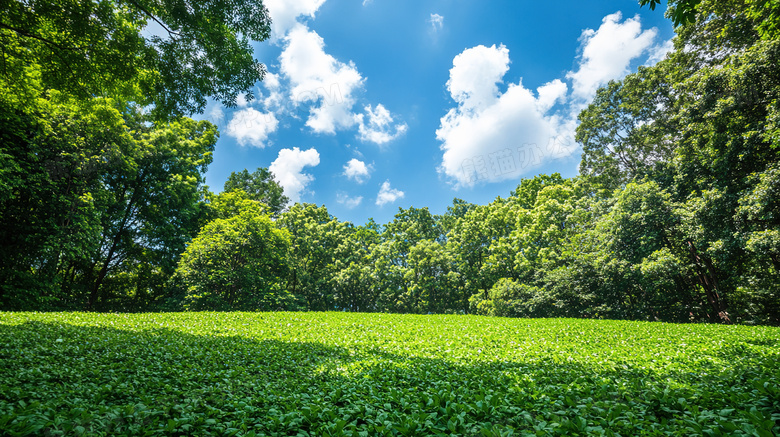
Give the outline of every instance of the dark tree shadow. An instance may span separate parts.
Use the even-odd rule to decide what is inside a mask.
[[[755,368],[751,359],[725,373],[703,361],[694,372],[683,368],[661,372],[631,365],[603,367],[536,357],[466,363],[455,360],[400,355],[372,347],[347,348],[312,342],[296,342],[248,338],[217,331],[201,335],[165,328],[130,330],[51,323],[31,322],[18,325],[0,325],[0,430],[10,435],[137,435],[147,434],[258,435],[431,435],[519,435],[520,431],[543,435],[597,435],[608,431],[623,435],[651,435],[665,430],[678,432],[696,426],[724,427],[726,422],[755,424],[746,415],[754,406],[760,419],[780,411],[780,393],[775,386],[758,390],[755,385],[779,377],[778,368]],[[715,421],[708,413],[727,415]]]

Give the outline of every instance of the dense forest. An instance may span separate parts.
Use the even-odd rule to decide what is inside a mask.
[[[391,222],[356,225],[333,217],[323,205],[291,204],[266,168],[236,171],[217,195],[202,184],[219,134],[214,124],[186,117],[203,110],[207,96],[230,105],[264,75],[265,67],[252,58],[249,41],[268,38],[270,20],[260,2],[231,8],[216,0],[201,2],[198,10],[175,8],[175,1],[5,1],[0,26],[0,310],[174,311],[179,310],[328,310],[421,313],[465,313],[520,317],[576,317],[675,321],[780,324],[780,2],[715,0],[673,2],[669,14],[677,24],[674,50],[662,61],[606,85],[580,114],[576,137],[583,150],[579,176],[568,180],[555,173],[522,180],[515,190],[485,206],[457,200],[440,216],[423,208],[400,209]],[[157,21],[172,38],[141,37],[141,29],[150,21]]]

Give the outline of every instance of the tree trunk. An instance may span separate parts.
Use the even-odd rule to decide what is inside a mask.
[[[773,253],[769,255],[771,259],[774,267],[777,272],[780,273],[780,254]]]
[[[102,282],[107,274],[107,271],[114,254],[120,234],[118,232],[112,243],[111,247],[95,282],[93,285],[87,305],[87,310],[92,312],[99,297],[99,292]]]
[[[719,288],[717,279],[715,275],[714,267],[709,259],[704,259],[700,257],[694,244],[690,241],[688,241],[689,250],[692,258],[698,268],[696,273],[700,284],[704,290],[708,301],[715,313],[710,316],[711,321],[718,322],[731,323],[720,296],[718,289]]]

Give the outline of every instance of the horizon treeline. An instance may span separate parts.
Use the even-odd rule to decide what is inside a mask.
[[[0,29],[4,49],[0,93],[0,305],[2,310],[167,311],[221,310],[367,311],[417,313],[463,313],[518,317],[576,317],[695,322],[780,324],[780,7],[776,2],[702,1],[678,27],[673,49],[664,60],[604,86],[580,114],[576,137],[583,151],[579,177],[565,179],[556,174],[523,179],[514,191],[483,206],[456,199],[443,215],[431,214],[426,207],[400,209],[391,222],[357,225],[334,218],[324,206],[290,203],[268,169],[233,173],[220,194],[210,193],[202,182],[219,134],[214,125],[182,116],[202,109],[205,96],[216,96],[228,104],[265,74],[239,36],[247,31],[234,14],[254,14],[252,39],[268,37],[268,17],[258,10],[203,8],[204,17],[183,17],[150,7],[89,10],[72,8],[71,30],[58,28],[58,15],[39,8],[33,21],[21,2]],[[185,49],[132,38],[144,27],[149,13],[173,25]],[[200,56],[216,56],[223,75],[177,70],[184,78],[204,73],[194,89],[169,77],[167,67],[173,60],[186,67]],[[213,41],[186,37],[213,22],[227,22]],[[64,52],[46,36],[65,33],[70,48]],[[120,59],[131,63],[132,74],[112,68]]]

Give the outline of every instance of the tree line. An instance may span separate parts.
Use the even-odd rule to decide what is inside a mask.
[[[664,60],[604,86],[580,114],[576,137],[583,151],[579,177],[565,179],[556,174],[523,179],[514,191],[483,206],[456,199],[444,214],[433,214],[426,208],[400,209],[390,223],[357,225],[331,217],[325,206],[290,203],[268,169],[233,173],[219,194],[211,193],[202,181],[218,136],[216,126],[181,115],[201,109],[204,96],[216,96],[229,105],[263,75],[263,66],[252,59],[244,38],[265,39],[269,20],[262,7],[219,9],[217,1],[167,11],[162,3],[131,2],[110,12],[112,2],[91,4],[97,9],[62,0],[61,9],[72,12],[75,29],[63,29],[44,9],[14,2],[0,24],[3,53],[0,98],[0,299],[3,310],[84,309],[102,311],[189,310],[326,310],[480,314],[520,317],[579,317],[780,324],[780,25],[780,6],[775,2],[709,1],[673,3],[668,13],[676,22],[675,48]],[[176,59],[185,70],[202,57],[221,72],[192,81],[176,81],[163,66]],[[126,75],[82,59],[114,59],[131,53],[137,69]],[[152,18],[165,24],[171,38],[147,40],[137,35]],[[47,35],[64,32],[70,52],[58,56]],[[197,31],[215,22],[226,23],[204,40]],[[242,29],[241,13],[253,16],[253,35]],[[202,71],[174,71],[183,77]]]

